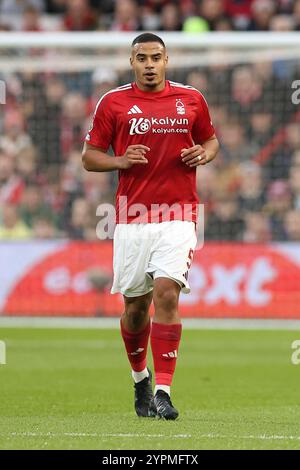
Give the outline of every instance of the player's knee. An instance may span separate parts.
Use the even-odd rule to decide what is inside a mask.
[[[149,307],[146,303],[136,303],[134,304],[126,305],[125,314],[127,317],[128,322],[131,326],[132,329],[137,330],[140,328],[140,325],[143,325],[145,321],[145,317],[149,316],[148,315],[148,311]]]
[[[148,313],[148,309],[146,305],[131,305],[126,307],[126,313],[127,315],[132,317],[133,318],[137,318],[146,316]]]
[[[160,309],[168,311],[173,311],[177,310],[178,306],[178,292],[176,288],[175,287],[171,287],[167,288],[161,287],[156,290],[155,301],[154,301],[156,309]]]

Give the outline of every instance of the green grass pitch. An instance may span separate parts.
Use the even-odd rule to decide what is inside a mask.
[[[291,365],[291,343],[296,339],[300,339],[300,331],[256,331],[184,330],[177,367],[173,385],[172,400],[180,412],[180,420],[173,422],[135,417],[133,409],[133,389],[129,368],[118,330],[84,329],[4,329],[0,333],[0,339],[7,343],[7,365],[0,365],[0,449],[124,449],[168,450],[173,449],[300,449],[300,443],[300,366]]]

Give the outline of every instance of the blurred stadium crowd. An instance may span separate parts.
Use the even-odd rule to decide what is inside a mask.
[[[300,241],[300,108],[292,103],[291,83],[300,77],[300,61],[296,59],[283,60],[267,60],[249,63],[208,65],[189,69],[171,69],[168,78],[194,86],[202,92],[208,101],[212,117],[221,145],[221,150],[215,162],[197,170],[199,196],[206,208],[206,240],[240,240],[248,242],[288,241]],[[92,71],[48,73],[31,72],[30,67],[22,72],[11,74],[9,78],[5,111],[0,117],[0,239],[50,239],[58,237],[92,240],[96,239],[96,208],[101,203],[113,203],[117,182],[117,173],[89,173],[82,170],[81,151],[84,137],[90,125],[93,112],[98,99],[111,88],[132,81],[130,73],[101,67]],[[147,0],[138,2],[132,0],[112,1],[58,0],[0,1],[0,22],[3,29],[41,30],[47,27],[73,30],[90,29],[134,30],[146,28],[178,30],[184,28],[185,21],[176,25],[173,20],[199,14],[211,29],[241,28],[253,30],[272,29],[282,21],[289,22],[296,28],[300,23],[300,1],[233,1],[205,0],[198,2],[186,0],[175,2]],[[238,7],[243,8],[243,14],[238,12]]]
[[[150,0],[0,0],[0,30],[42,31],[51,30],[85,31],[96,30],[130,31],[145,30],[180,31],[220,31],[237,30],[260,31],[272,30],[277,31],[300,30],[300,0]]]
[[[198,70],[170,72],[171,78],[190,84],[201,90],[208,99],[214,124],[221,143],[221,151],[214,163],[197,169],[200,200],[206,203],[206,238],[212,239],[256,241],[283,240],[300,240],[300,132],[298,107],[292,104],[290,86],[292,75],[297,70],[296,63],[290,62],[277,68],[269,61],[252,65],[226,66],[213,66]],[[110,69],[99,68],[91,74],[55,74],[48,76],[26,73],[12,77],[4,114],[0,124],[0,205],[1,211],[0,238],[49,238],[64,236],[76,239],[95,239],[96,207],[101,202],[114,202],[117,173],[91,173],[83,171],[81,161],[82,142],[89,126],[95,105],[101,95],[118,84],[128,82],[129,78]]]

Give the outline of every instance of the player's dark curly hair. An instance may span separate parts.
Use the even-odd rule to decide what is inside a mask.
[[[150,33],[146,32],[148,33],[143,33],[138,36],[134,39],[132,43],[132,47],[139,43],[155,42],[159,42],[165,49],[165,44],[163,40],[158,36],[152,33]]]

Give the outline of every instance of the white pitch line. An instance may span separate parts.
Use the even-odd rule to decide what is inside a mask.
[[[225,439],[230,439],[257,440],[300,440],[300,436],[292,436],[272,435],[271,436],[265,435],[240,435],[242,436],[233,435],[227,436],[229,435],[213,434],[203,434],[197,437],[204,438]]]
[[[233,440],[231,439],[240,440],[238,439],[247,440],[285,440],[300,441],[300,436],[272,435],[264,435],[266,434],[258,435],[228,435],[208,433],[194,436],[190,434],[176,434],[172,435],[158,434],[118,433],[78,433],[74,432],[58,433],[51,432],[45,433],[23,432],[13,432],[11,433],[0,433],[0,436],[19,437],[39,437],[43,438],[48,437],[52,438],[63,437],[84,437],[107,438],[111,437],[122,438],[166,438],[164,439],[173,438],[186,439],[193,438],[197,440],[202,439],[220,439]]]
[[[115,317],[111,318],[77,318],[55,317],[51,318],[41,317],[8,317],[0,315],[0,328],[49,328],[55,329],[59,328],[76,329],[119,329],[120,323],[120,319]],[[183,318],[182,321],[184,329],[207,330],[300,330],[300,320],[278,319],[244,319],[202,318],[195,318],[187,319]]]
[[[109,437],[132,438],[140,437],[153,438],[190,438],[193,436],[189,434],[173,434],[175,435],[155,434],[119,433],[86,433],[73,433],[69,432],[63,433],[57,433],[51,432],[45,433],[23,432],[14,432],[10,433],[0,433],[0,436],[5,436],[9,435],[11,437],[39,437],[43,438],[48,437],[88,437],[105,438]]]
[[[191,438],[192,436],[193,435],[183,434],[173,435],[153,434],[109,434],[105,435],[101,435],[104,437],[128,437],[133,438],[138,437],[142,437],[153,438],[151,437],[158,438]]]

